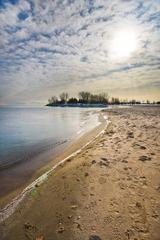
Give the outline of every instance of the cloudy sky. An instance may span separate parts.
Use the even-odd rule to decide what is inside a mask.
[[[0,0],[0,104],[44,104],[50,96],[57,95],[64,90],[75,96],[79,91],[84,90],[90,91],[94,93],[108,92],[110,96],[117,96],[125,98],[132,98],[156,100],[160,100],[160,0],[47,0]]]

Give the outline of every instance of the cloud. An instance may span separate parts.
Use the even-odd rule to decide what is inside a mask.
[[[34,101],[43,102],[54,93],[58,93],[64,89],[76,95],[78,91],[84,88],[90,89],[95,91],[108,90],[114,93],[114,89],[119,89],[119,93],[125,94],[123,89],[142,86],[147,87],[157,88],[159,80],[160,52],[159,41],[160,43],[160,7],[159,0],[134,1],[116,0],[111,1],[107,0],[95,1],[56,0],[38,1],[29,0],[15,1],[8,1],[0,5],[0,72],[1,76],[0,81],[1,87],[0,94],[2,103]],[[127,59],[110,59],[110,53],[111,44],[114,34],[122,29],[128,28],[136,32],[138,41],[138,46],[136,51]]]

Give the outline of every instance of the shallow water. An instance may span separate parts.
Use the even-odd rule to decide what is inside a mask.
[[[55,108],[51,107],[33,108],[26,108],[18,107],[6,108],[2,107],[0,110],[0,176],[1,180],[0,189],[0,196],[1,196],[12,190],[16,189],[19,185],[27,180],[37,168],[43,166],[49,161],[51,156],[59,149],[65,148],[70,141],[73,140],[98,125],[98,114],[92,109],[70,108]],[[44,154],[46,151],[48,155]]]

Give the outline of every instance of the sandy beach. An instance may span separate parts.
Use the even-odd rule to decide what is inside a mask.
[[[137,107],[102,110],[105,117],[107,115],[110,122],[104,133],[87,146],[78,154],[59,166],[41,186],[37,186],[31,192],[22,202],[19,207],[9,218],[2,222],[0,227],[1,239],[6,240],[32,240],[122,240],[160,240],[160,149],[159,145],[160,141],[160,107],[141,107]],[[81,146],[83,141],[81,138]]]

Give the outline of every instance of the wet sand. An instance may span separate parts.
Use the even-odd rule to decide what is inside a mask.
[[[61,164],[41,186],[36,186],[20,205],[20,206],[13,215],[2,223],[0,228],[2,239],[7,240],[13,239],[20,240],[24,239],[47,240],[115,240],[160,240],[160,152],[159,144],[160,140],[160,108],[156,107],[135,107],[131,108],[104,110],[103,113],[109,116],[110,123],[103,135],[99,136],[95,141],[87,146],[76,156],[71,158],[63,164]],[[84,142],[81,138],[81,144]]]
[[[81,148],[87,143],[95,138],[95,136],[105,128],[107,124],[107,122],[102,113],[99,111],[96,113],[99,114],[99,125],[92,130],[87,132],[80,137],[79,135],[75,139],[65,143],[56,147],[56,150],[51,148],[49,151],[41,151],[43,152],[32,160],[34,161],[26,161],[26,163],[20,164],[16,164],[14,168],[9,168],[4,171],[5,172],[1,171],[1,175],[0,196],[0,209],[2,209],[8,204],[15,198],[26,188],[34,181],[48,171],[53,167],[58,164],[64,159]],[[3,180],[5,180],[5,185],[3,184]],[[1,213],[0,216],[1,219]]]

